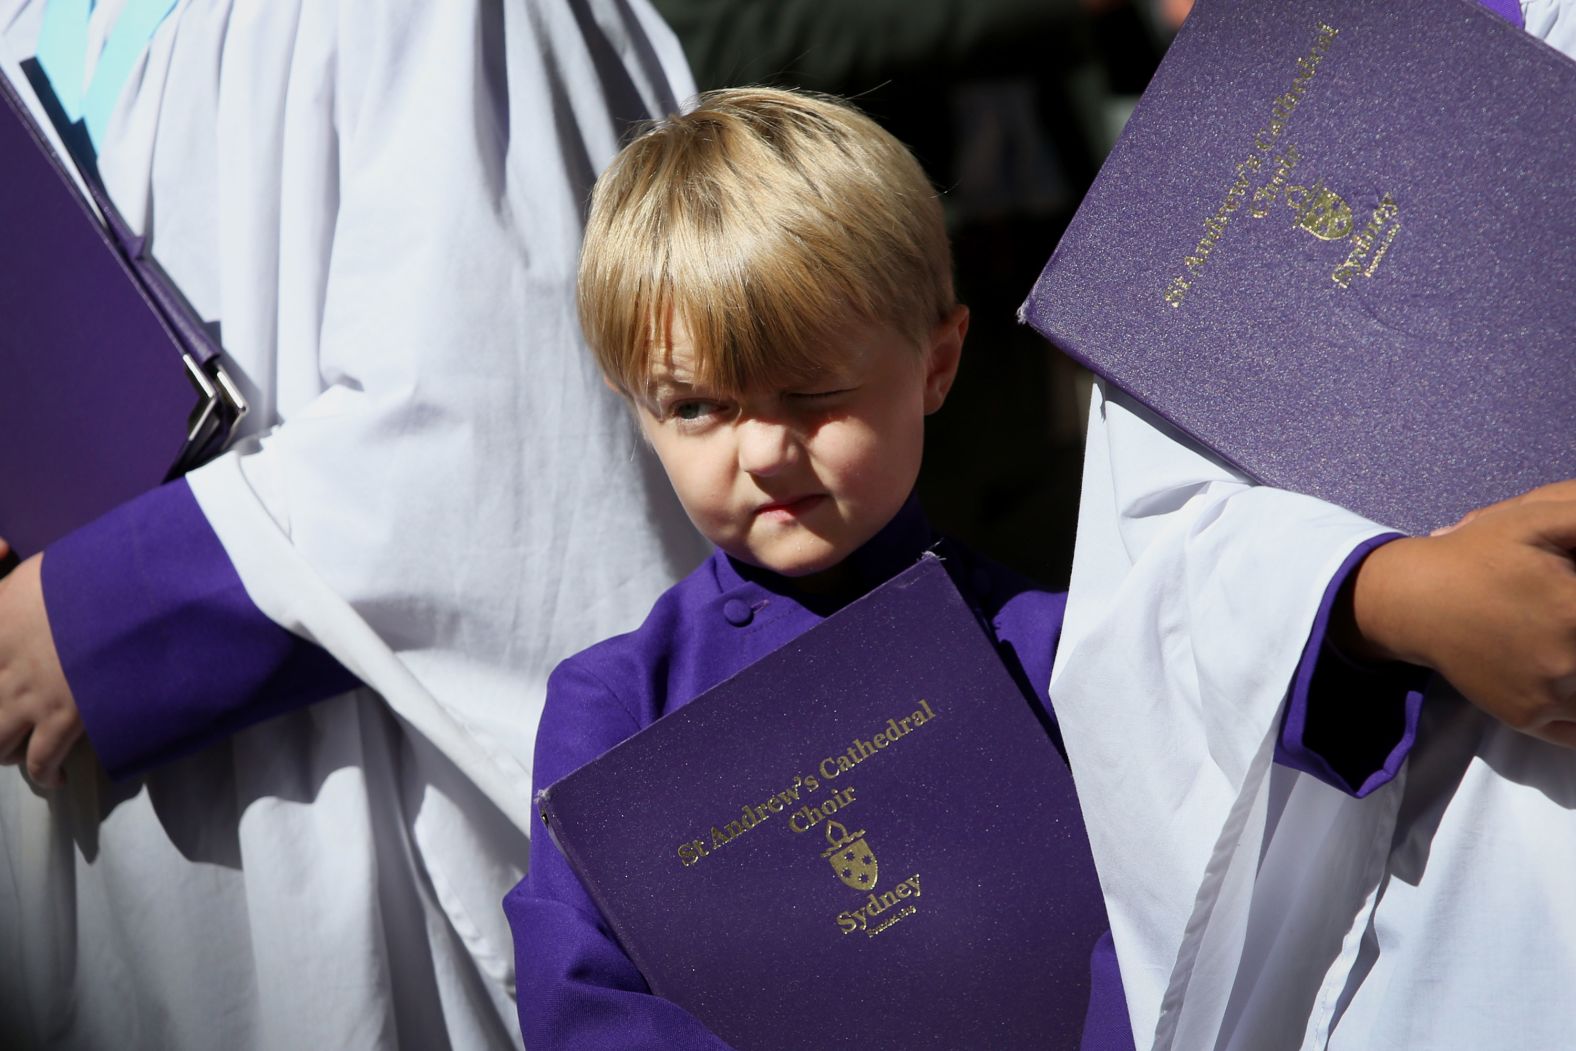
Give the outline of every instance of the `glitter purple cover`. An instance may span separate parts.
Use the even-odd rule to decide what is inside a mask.
[[[1469,0],[1200,0],[1028,300],[1023,316],[1048,338],[1260,482],[1316,495],[1395,528],[1422,533],[1476,507],[1576,473],[1576,311],[1576,231],[1567,206],[1576,191],[1575,63]]]
[[[818,1047],[924,1048],[1074,1046],[1088,993],[1088,959],[1104,917],[1069,773],[1024,696],[936,558],[929,558],[549,788],[541,796],[551,830],[653,991],[685,1007],[731,1045],[756,1051]],[[872,887],[854,887],[826,859],[828,821],[837,819],[874,859]],[[746,805],[765,804],[781,791],[799,795],[741,831],[728,829]],[[877,743],[893,719],[931,710],[936,717]],[[837,758],[853,749],[863,757],[839,773]]]
[[[197,399],[180,361],[182,344],[52,153],[39,138],[24,107],[7,83],[0,85],[0,227],[5,237],[4,265],[0,265],[0,533],[23,555],[34,553],[59,536],[162,482],[183,447],[187,417]]]

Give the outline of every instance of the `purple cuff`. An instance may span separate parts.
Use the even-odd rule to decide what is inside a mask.
[[[354,688],[356,680],[327,652],[273,623],[252,603],[226,553],[183,479],[147,492],[47,547],[41,571],[45,603],[56,648],[88,735],[109,775],[119,779],[176,757],[261,720]]]
[[[1337,570],[1326,589],[1293,679],[1275,758],[1278,763],[1309,774],[1346,793],[1361,798],[1390,782],[1397,775],[1415,740],[1427,671],[1408,664],[1359,662],[1342,653],[1326,635],[1331,614],[1358,565],[1376,548],[1403,535],[1391,532],[1359,544]]]

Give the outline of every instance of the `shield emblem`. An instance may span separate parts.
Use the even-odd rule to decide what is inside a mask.
[[[876,886],[878,875],[877,861],[867,842],[862,839],[857,839],[830,853],[827,859],[840,880],[848,886],[857,890],[871,890]]]
[[[1351,208],[1341,197],[1317,184],[1313,193],[1299,214],[1299,225],[1306,231],[1323,240],[1341,240],[1351,232],[1353,221]]]

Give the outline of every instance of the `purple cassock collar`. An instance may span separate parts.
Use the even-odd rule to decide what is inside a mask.
[[[1500,16],[1513,25],[1519,28],[1525,28],[1524,19],[1519,0],[1478,0],[1482,6]]]

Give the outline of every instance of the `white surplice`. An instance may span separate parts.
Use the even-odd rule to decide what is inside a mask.
[[[101,144],[100,167],[114,201],[202,317],[219,322],[223,346],[253,403],[248,438],[189,482],[257,607],[279,624],[325,646],[369,687],[257,726],[123,787],[79,775],[51,804],[30,793],[13,771],[0,780],[0,1039],[5,1047],[228,1049],[505,1047],[518,1043],[511,938],[499,902],[525,868],[531,749],[547,673],[560,658],[636,624],[660,592],[705,552],[580,341],[572,294],[585,200],[630,121],[670,111],[694,89],[677,43],[644,0],[180,0],[135,65]],[[41,3],[4,0],[0,28],[13,60],[32,54]],[[122,4],[97,4],[89,40],[101,40]]]
[[[1348,553],[1384,528],[1317,500],[1249,483],[1116,393],[1098,384],[1092,405],[1070,602],[1051,686],[1099,867],[1138,1046],[1172,1049],[1417,1049],[1560,1048],[1576,1046],[1576,896],[1576,755],[1514,732],[1471,707],[1442,683],[1430,688],[1415,749],[1398,779],[1363,800],[1271,762],[1289,683],[1326,587]],[[1523,5],[1528,31],[1569,53],[1576,49],[1576,4],[1534,0]]]

